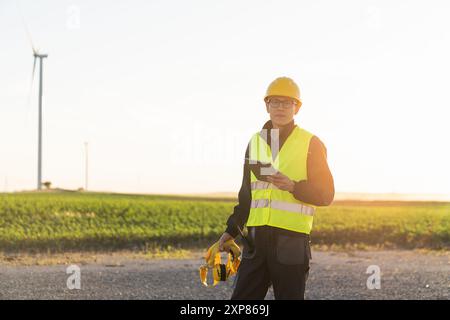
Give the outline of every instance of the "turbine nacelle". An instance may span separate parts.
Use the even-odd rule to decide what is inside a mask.
[[[48,54],[41,54],[37,52],[33,52],[35,53],[33,54],[35,58],[47,58],[48,56]]]

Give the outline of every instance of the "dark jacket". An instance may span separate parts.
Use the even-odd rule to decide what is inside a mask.
[[[334,183],[333,178],[327,163],[327,151],[325,146],[318,137],[313,136],[310,141],[308,153],[307,164],[308,180],[295,181],[294,191],[292,193],[296,199],[317,206],[327,206],[333,201],[334,195]],[[251,196],[250,168],[244,159],[244,168],[242,184],[238,196],[238,204],[234,207],[234,211],[227,220],[227,225],[226,232],[235,237],[239,234],[235,224],[238,224],[242,231],[244,224],[247,222],[250,210]],[[287,126],[280,130],[279,139],[279,149],[281,149],[283,144],[296,126],[293,119]],[[268,129],[267,142],[270,147],[272,123],[270,119],[264,124],[263,129]],[[249,158],[249,147],[248,145],[245,154],[245,158]],[[277,155],[274,152],[273,157]]]

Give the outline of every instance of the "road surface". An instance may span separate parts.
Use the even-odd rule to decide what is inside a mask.
[[[80,289],[67,289],[67,279],[72,275],[66,273],[67,265],[40,266],[16,266],[0,265],[0,299],[227,299],[231,296],[234,277],[226,283],[222,283],[213,288],[204,288],[199,281],[198,268],[202,261],[201,252],[196,252],[188,259],[141,259],[117,258],[113,261],[80,264]],[[347,252],[314,251],[310,274],[307,284],[306,299],[450,299],[450,265],[448,252],[430,253],[402,250],[386,251],[357,251]],[[365,272],[371,264],[380,267],[380,289],[368,289],[367,280],[370,275]],[[273,292],[270,288],[266,299],[273,299]]]

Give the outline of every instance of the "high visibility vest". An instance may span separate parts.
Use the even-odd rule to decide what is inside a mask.
[[[268,225],[302,233],[309,234],[312,228],[313,222],[313,217],[316,206],[298,200],[288,191],[284,191],[277,188],[274,184],[258,180],[252,170],[251,172],[251,193],[252,197],[250,211],[247,226],[257,226]],[[256,160],[263,162],[270,162],[273,167],[294,181],[307,180],[308,175],[307,170],[307,160],[309,144],[313,134],[295,125],[293,130],[273,160],[272,151],[262,135],[267,135],[267,130],[263,130],[254,134],[250,142],[249,153],[249,161]],[[275,149],[275,143],[271,145]]]

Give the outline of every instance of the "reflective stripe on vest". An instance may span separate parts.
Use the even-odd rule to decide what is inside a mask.
[[[280,201],[265,199],[257,199],[251,201],[251,208],[266,208],[270,207],[270,208],[288,211],[306,215],[313,216],[315,211],[314,207],[299,203],[292,203]]]
[[[254,190],[274,189],[279,189],[275,185],[268,182],[258,180],[256,181],[251,182],[251,189]]]

